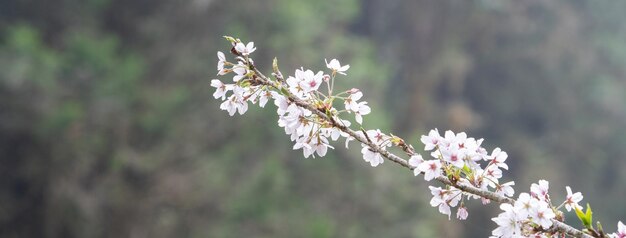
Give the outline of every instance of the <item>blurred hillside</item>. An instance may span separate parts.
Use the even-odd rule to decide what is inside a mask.
[[[439,237],[487,237],[496,226],[490,219],[499,211],[495,205],[470,204],[468,222],[450,221],[428,205],[427,183],[389,162],[373,169],[361,160],[359,150],[346,150],[340,144],[323,159],[303,159],[300,151],[292,151],[290,141],[276,124],[275,112],[254,107],[243,117],[230,117],[220,110],[209,83],[216,73],[216,50],[227,51],[230,45],[221,37],[228,34],[256,44],[255,61],[268,72],[271,59],[276,56],[285,75],[300,67],[323,69],[325,58],[335,58],[352,66],[340,83],[342,88],[361,88],[374,113],[365,117],[366,128],[379,128],[406,138],[419,149],[418,137],[432,128],[462,130],[474,137],[485,137],[488,151],[499,146],[508,152],[511,170],[504,177],[516,181],[516,192],[527,190],[533,181],[549,179],[553,196],[562,200],[566,184],[583,193],[594,209],[594,217],[612,232],[618,219],[626,218],[626,125],[626,21],[626,1],[511,1],[481,0],[459,1],[339,0],[327,1],[285,0],[200,0],[178,1],[154,0],[62,0],[58,1],[4,0],[0,6],[0,237]],[[567,219],[575,226],[574,216]]]

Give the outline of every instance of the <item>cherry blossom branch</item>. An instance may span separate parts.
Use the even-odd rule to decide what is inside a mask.
[[[321,110],[301,100],[290,94],[288,94],[289,100],[297,105],[314,113],[321,118],[331,123],[335,127],[351,136],[360,142],[367,145],[385,158],[393,162],[411,170],[415,170],[417,167],[411,165],[404,159],[386,150],[381,149],[378,145],[368,140],[360,134],[344,125],[338,123],[328,116]],[[495,201],[499,203],[507,203],[511,204],[516,203],[514,199],[499,195],[490,191],[481,190],[471,186],[463,185],[465,184],[454,183],[444,176],[438,176],[435,179],[446,185],[455,187],[462,191]],[[579,230],[557,220],[553,219],[554,231],[559,231],[574,237],[592,237]],[[253,66],[254,71],[263,85],[268,85],[280,90],[281,86],[273,82],[260,72],[257,68]],[[416,153],[412,150],[406,151],[408,156],[412,156]]]
[[[210,84],[217,89],[213,96],[225,100],[219,107],[229,112],[231,116],[238,112],[242,115],[247,110],[247,102],[258,103],[262,108],[268,100],[272,99],[278,108],[279,124],[295,143],[294,149],[302,149],[305,157],[318,155],[324,156],[328,148],[334,148],[328,144],[328,138],[336,140],[340,137],[346,137],[346,148],[349,140],[356,140],[361,143],[364,159],[375,167],[386,159],[412,170],[416,176],[422,174],[427,181],[434,179],[446,185],[447,188],[429,187],[434,198],[429,203],[439,208],[440,213],[451,215],[450,208],[461,204],[457,211],[457,218],[464,220],[468,214],[464,204],[465,199],[481,199],[484,204],[494,201],[501,203],[500,207],[503,211],[498,217],[491,219],[500,226],[491,233],[496,237],[546,237],[560,234],[575,237],[609,237],[603,232],[600,224],[594,229],[591,219],[591,209],[588,205],[586,214],[582,212],[582,207],[577,204],[583,199],[580,193],[572,194],[571,189],[567,187],[567,199],[557,207],[553,206],[548,193],[548,182],[544,180],[532,185],[530,194],[522,192],[517,200],[510,197],[514,194],[513,181],[501,184],[497,181],[502,177],[502,169],[509,170],[505,162],[508,155],[497,147],[490,156],[481,145],[483,139],[468,138],[465,133],[455,134],[448,130],[443,138],[436,129],[427,134],[421,137],[427,151],[432,150],[433,160],[425,160],[409,145],[401,137],[384,135],[380,130],[358,131],[350,129],[350,122],[339,118],[340,113],[354,114],[357,122],[362,124],[362,115],[369,114],[370,109],[366,102],[357,102],[364,95],[357,89],[353,89],[333,95],[335,77],[349,69],[349,65],[342,66],[335,58],[326,64],[332,71],[331,75],[325,75],[320,70],[316,75],[310,70],[296,70],[295,77],[284,78],[275,59],[272,64],[274,81],[258,70],[249,55],[256,50],[252,42],[245,45],[238,39],[226,37],[233,45],[231,51],[236,57],[238,64],[228,62],[223,53],[218,52],[218,75],[233,73],[237,74],[233,78],[234,84],[224,84],[215,78]],[[582,231],[563,223],[563,214],[559,209],[564,206],[567,211],[574,209],[578,217],[586,228]],[[397,146],[409,156],[409,161],[385,149],[392,145]],[[626,227],[619,221],[618,232],[609,236],[623,238],[626,234]],[[343,100],[346,110],[340,110],[333,107],[333,100]],[[321,93],[318,89],[323,82],[327,84],[328,94]],[[229,90],[234,93],[226,100],[226,94]],[[483,168],[480,161],[488,161],[487,165]],[[496,191],[489,191],[489,187],[493,187]]]
[[[360,142],[367,145],[385,158],[393,162],[411,170],[415,170],[417,167],[409,164],[408,161],[386,150],[381,149],[380,147],[371,141],[369,141],[362,135],[342,124],[337,123],[336,121],[329,117],[322,111],[288,93],[289,100],[299,106],[312,112],[321,118],[331,123],[336,128],[346,133]],[[435,179],[447,185],[455,187],[463,191],[476,195],[501,203],[514,203],[516,200],[506,197],[497,195],[497,194],[490,191],[481,190],[474,187],[469,186],[452,182],[447,178],[443,176],[437,176]],[[275,84],[264,75],[255,67],[253,67],[254,71],[258,76],[262,84],[270,86],[280,90],[280,85]],[[407,151],[407,155],[412,157],[416,153],[412,150]]]

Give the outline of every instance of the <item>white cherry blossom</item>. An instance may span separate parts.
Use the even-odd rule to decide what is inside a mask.
[[[305,93],[309,93],[310,92],[315,91],[319,88],[322,83],[323,79],[323,73],[324,72],[320,71],[316,74],[314,74],[312,70],[307,70],[299,74],[296,74],[296,77],[300,76],[299,80],[300,86],[304,91]]]
[[[462,198],[462,191],[454,187],[450,187],[448,195],[447,203],[452,207],[456,207],[458,205]]]
[[[459,149],[461,149],[465,148],[465,144],[468,138],[467,139],[467,134],[464,132],[459,132],[461,133],[457,133],[454,138],[451,142],[452,143],[458,146]]]
[[[256,49],[254,46],[254,42],[250,42],[246,45],[244,45],[244,44],[240,42],[235,45],[235,50],[245,56],[246,56],[254,52]]]
[[[341,137],[350,137],[348,134],[336,128],[325,128],[321,130],[326,134],[326,136],[331,138],[334,141],[338,140],[340,136]],[[350,121],[341,119],[337,117],[335,117],[334,120],[338,122],[338,123],[347,127],[349,127],[351,125]]]
[[[359,107],[358,102],[358,101],[363,95],[363,93],[357,90],[353,90],[349,93],[351,94],[344,100],[345,109],[349,111],[357,111]]]
[[[492,231],[492,235],[496,237],[501,237],[505,238],[514,237],[520,237],[522,225],[521,225],[520,221],[526,218],[525,217],[516,212],[514,208],[511,204],[505,203],[500,205],[500,207],[504,212],[500,213],[497,217],[491,219],[499,226]]]
[[[390,138],[389,136],[381,132],[380,129],[376,129],[374,130],[369,130],[366,132],[368,137],[375,143],[380,146],[382,146],[384,142],[387,142]],[[386,146],[389,146],[389,144],[386,144]]]
[[[566,186],[566,190],[567,194],[565,203],[565,207],[568,212],[572,210],[571,209],[575,207],[581,209],[583,208],[578,204],[583,198],[582,194],[579,192],[572,194],[571,188],[568,186]]]
[[[362,148],[361,152],[363,155],[363,159],[367,162],[369,162],[372,167],[375,167],[384,162],[384,160],[380,154],[376,152],[375,152],[368,146],[364,144],[362,144],[363,148]]]
[[[301,99],[306,99],[310,98],[310,93],[318,89],[322,83],[323,79],[323,72],[319,71],[316,75],[312,70],[306,70],[302,69],[296,69],[295,76],[289,76],[286,80],[289,91],[297,97]]]
[[[216,88],[216,90],[213,95],[214,98],[216,99],[221,98],[221,100],[224,100],[226,97],[226,93],[234,88],[233,87],[232,85],[223,84],[220,80],[216,79],[212,79],[214,80],[211,80],[211,86]]]
[[[521,193],[515,203],[515,208],[516,212],[520,214],[521,216],[526,217],[530,214],[532,208],[536,206],[539,202],[540,201],[535,198],[531,197],[530,194],[526,193]]]
[[[236,75],[233,77],[233,81],[236,82],[237,82],[246,77],[248,70],[247,66],[240,64],[236,65],[235,65],[232,70]]]
[[[484,171],[484,176],[488,178],[489,180],[489,186],[490,184],[493,188],[498,182],[498,181],[502,176],[503,172],[496,166],[488,166]]]
[[[272,91],[259,91],[259,106],[263,108],[266,104],[273,96],[271,92]]]
[[[443,160],[454,166],[458,168],[462,168],[465,164],[464,159],[465,155],[462,150],[460,150],[456,144],[451,144],[448,148],[442,149],[441,148],[441,153],[443,157]]]
[[[235,94],[233,95],[232,95],[225,101],[220,105],[220,109],[228,111],[229,115],[232,116],[236,113],[234,112],[239,112],[240,115],[242,115],[247,111],[248,107],[247,102],[243,101],[239,96]]]
[[[367,102],[359,102],[358,105],[358,109],[354,111],[355,115],[355,120],[360,124],[362,124],[363,121],[362,116],[365,115],[369,114],[371,112],[371,108],[367,105]]]
[[[514,190],[512,186],[516,184],[515,183],[514,181],[509,181],[511,182],[504,183],[496,187],[495,193],[501,195],[501,196],[512,197],[514,194]]]
[[[500,149],[501,148],[495,148],[489,158],[491,161],[491,163],[497,165],[497,166],[502,168],[508,170],[508,165],[505,163],[503,162],[508,158],[508,154]]]
[[[450,206],[447,201],[449,197],[448,192],[449,194],[449,191],[438,187],[430,186],[429,187],[433,196],[433,197],[430,201],[430,205],[434,207],[438,207],[440,213],[447,215],[449,219],[450,218],[451,212]]]
[[[428,135],[422,135],[421,137],[421,141],[425,146],[424,150],[428,151],[432,150],[437,147],[440,142],[443,138],[439,135],[439,133],[437,129],[434,129],[430,131]]]
[[[358,100],[364,95],[357,89],[349,90],[350,94],[344,101],[344,104],[347,111],[350,112],[354,112],[355,114],[355,119],[357,123],[362,124],[363,119],[362,118],[363,115],[367,115],[371,112],[371,108],[367,105],[367,102],[358,102]]]
[[[533,183],[531,186],[531,195],[538,198],[539,200],[544,201],[547,199],[549,187],[549,182],[545,180],[539,180],[538,184]]]
[[[548,229],[552,225],[552,221],[551,219],[555,217],[555,214],[549,206],[545,201],[540,201],[538,204],[531,209],[530,216],[531,217],[533,222],[537,224],[542,226],[544,229]]]
[[[488,158],[488,151],[484,148],[481,145],[484,140],[484,139],[480,138],[482,139],[475,140],[476,146],[475,154],[472,156],[476,156],[476,158],[471,158],[474,160],[487,160]]]
[[[448,130],[444,133],[444,137],[441,145],[443,148],[447,148],[448,147],[453,143],[455,142],[456,138],[456,134],[453,132],[449,130]]]
[[[298,98],[303,99],[309,98],[307,94],[301,86],[300,81],[301,83],[301,80],[295,77],[289,76],[286,80],[287,85],[290,92],[291,93]]]
[[[322,136],[318,136],[318,137],[313,139],[312,142],[312,149],[321,157],[325,156],[327,152],[328,148],[334,149],[333,148],[335,147],[330,146],[326,137]]]
[[[456,213],[457,219],[462,220],[466,220],[468,216],[468,212],[466,207],[462,205],[457,210],[457,215]]]
[[[218,74],[216,75],[225,75],[228,71],[228,70],[224,68],[225,62],[226,64],[226,59],[224,53],[223,53],[220,51],[218,51],[217,54],[218,58],[218,62],[217,66]]]
[[[351,67],[348,65],[341,66],[340,63],[337,59],[333,59],[329,62],[325,59],[326,64],[327,68],[331,69],[334,72],[336,72],[340,74],[346,75],[345,71],[346,71]]]
[[[296,143],[294,144],[293,149],[294,150],[302,149],[304,157],[307,158],[315,152],[315,149],[311,147],[310,142],[309,144],[306,137],[302,137],[302,138],[296,140]]]
[[[419,171],[424,172],[424,180],[429,181],[441,175],[442,173],[442,169],[441,171],[442,166],[440,161],[438,160],[427,160],[420,164],[417,168]]]
[[[274,103],[277,107],[277,113],[279,116],[283,116],[286,113],[289,106],[290,105],[286,97],[283,96],[278,93],[272,91],[272,96],[274,99]]]
[[[421,155],[417,154],[412,156],[411,156],[408,162],[410,166],[414,167],[416,169],[413,169],[414,175],[416,176],[422,172],[418,169],[417,168],[424,160]]]

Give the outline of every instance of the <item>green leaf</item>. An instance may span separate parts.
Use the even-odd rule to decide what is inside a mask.
[[[236,41],[233,37],[229,36],[223,36],[225,39],[232,43],[236,43]]]
[[[578,207],[574,207],[577,217],[578,217],[586,228],[591,229],[592,229],[592,212],[591,208],[589,204],[587,204],[587,209],[586,213],[583,213]]]
[[[585,215],[589,223],[589,226],[593,225],[592,224],[592,210],[589,203],[587,203],[587,210]]]
[[[285,96],[288,96],[289,94],[288,90],[284,87],[281,87],[280,89],[281,93]]]
[[[278,66],[277,58],[275,57],[273,60],[272,64],[273,72],[276,73],[279,71]]]
[[[332,118],[332,115],[330,110],[326,110],[325,113],[328,118]]]
[[[463,171],[467,174],[470,174],[472,172],[470,168],[466,165],[464,165],[463,169],[462,167]]]

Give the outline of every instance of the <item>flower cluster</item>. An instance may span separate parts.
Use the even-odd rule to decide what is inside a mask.
[[[553,221],[560,212],[558,209],[564,205],[569,213],[572,209],[582,209],[582,207],[578,204],[583,198],[580,192],[572,194],[570,186],[566,187],[567,194],[566,199],[559,207],[553,207],[549,194],[549,182],[545,180],[541,180],[537,183],[533,183],[530,189],[530,193],[521,193],[518,197],[514,204],[503,204],[499,207],[504,211],[496,217],[491,219],[499,225],[491,234],[495,237],[520,237],[535,236],[546,237],[545,232],[553,225]]]
[[[442,137],[436,128],[430,131],[428,135],[422,135],[421,140],[426,151],[433,151],[429,154],[435,159],[425,160],[420,156],[412,156],[408,163],[415,167],[414,172],[416,176],[423,173],[426,182],[441,176],[449,177],[460,183],[487,191],[491,188],[498,195],[509,197],[513,196],[515,190],[511,187],[515,184],[513,181],[500,184],[499,181],[502,176],[502,169],[509,169],[505,162],[508,156],[506,152],[504,152],[497,148],[489,155],[486,149],[481,146],[483,139],[476,139],[469,137],[464,132],[458,133],[447,131]],[[431,202],[431,206],[439,206],[439,211],[449,216],[451,215],[450,207],[454,207],[466,197],[475,199],[482,198],[483,203],[488,203],[489,200],[473,194],[462,193],[453,187],[445,189],[443,188],[435,188],[439,191],[444,191],[437,197],[436,195]],[[457,217],[464,220],[467,216],[467,209],[462,205],[457,211]],[[480,164],[486,164],[484,168]],[[430,192],[434,191],[432,187]]]
[[[503,204],[499,207],[504,211],[496,217],[491,219],[499,226],[491,233],[495,237],[515,237],[535,235],[542,235],[541,233],[551,227],[553,223],[552,221],[556,216],[556,209],[550,203],[550,199],[548,194],[549,184],[546,180],[540,180],[538,184],[531,184],[531,193],[521,193],[514,204]],[[582,195],[575,203],[573,199],[570,204],[572,206],[578,206],[577,202],[582,201]]]
[[[243,114],[248,110],[248,102],[254,104],[258,102],[260,107],[264,107],[270,99],[274,100],[279,118],[278,125],[284,129],[294,143],[293,150],[302,149],[303,153],[306,158],[317,155],[322,156],[326,155],[328,148],[334,148],[329,143],[329,139],[336,142],[341,136],[351,140],[349,135],[335,127],[332,123],[337,123],[347,127],[351,125],[350,121],[338,118],[340,113],[354,113],[356,122],[363,124],[362,116],[370,113],[371,109],[365,101],[359,101],[363,95],[358,89],[352,89],[333,96],[332,92],[336,73],[346,75],[349,65],[341,66],[338,60],[332,59],[329,63],[326,59],[326,66],[331,70],[331,74],[326,74],[322,71],[315,72],[303,68],[295,70],[295,74],[282,81],[273,82],[263,81],[254,69],[254,61],[249,57],[256,49],[253,42],[246,44],[237,39],[228,38],[233,45],[231,52],[236,55],[236,63],[230,63],[222,52],[218,52],[217,75],[226,75],[233,72],[232,83],[226,84],[218,79],[211,80],[211,86],[215,88],[214,97],[223,100],[220,109],[227,111],[231,117],[236,113]],[[378,154],[366,149],[363,158],[374,166],[381,164],[384,159]],[[308,109],[296,104],[293,98],[314,106],[319,112],[323,112],[327,117],[332,118],[332,122]],[[340,111],[333,107],[333,100],[344,100],[345,110]],[[325,83],[329,92],[324,93],[319,89]],[[374,133],[372,137],[380,137]]]
[[[469,214],[464,202],[470,199],[480,199],[484,205],[493,199],[502,203],[499,208],[503,211],[492,220],[498,225],[492,232],[492,237],[548,237],[556,234],[581,236],[582,232],[555,228],[564,218],[560,208],[564,207],[567,212],[574,210],[586,228],[583,232],[598,237],[626,238],[626,227],[620,220],[617,233],[605,234],[600,227],[596,231],[591,223],[591,211],[588,204],[586,214],[581,212],[583,208],[578,204],[583,198],[580,192],[573,193],[567,185],[565,199],[559,206],[554,206],[549,195],[549,182],[544,180],[530,186],[530,193],[522,193],[513,201],[515,181],[502,182],[503,171],[509,168],[506,162],[508,154],[497,147],[490,153],[482,147],[483,139],[474,139],[463,132],[457,133],[446,131],[442,137],[436,128],[420,138],[431,158],[425,159],[399,137],[384,133],[377,129],[355,131],[350,129],[351,122],[340,117],[345,114],[354,114],[354,121],[362,126],[363,116],[372,112],[367,102],[361,100],[364,93],[355,88],[333,94],[335,77],[339,74],[345,75],[350,66],[341,64],[337,59],[325,60],[329,73],[302,68],[296,69],[293,75],[284,79],[275,61],[273,75],[276,81],[266,77],[257,70],[250,55],[256,50],[253,42],[245,44],[238,39],[226,37],[232,44],[231,53],[235,55],[236,63],[229,62],[223,52],[218,52],[217,75],[233,74],[232,83],[224,83],[218,79],[211,80],[211,86],[215,88],[214,97],[223,101],[219,107],[231,116],[237,113],[244,114],[248,109],[248,103],[257,104],[263,108],[271,99],[277,108],[278,123],[294,143],[293,150],[302,149],[305,158],[326,155],[331,142],[344,137],[346,149],[352,139],[360,142],[363,159],[374,168],[388,159],[412,169],[415,176],[423,173],[425,181],[438,180],[444,182],[445,187],[429,186],[432,197],[430,205],[438,208],[439,212],[451,218],[452,208],[456,208],[456,217],[460,220],[466,220]],[[395,145],[410,155],[409,161],[404,161],[386,150]],[[343,102],[343,109],[338,109],[334,106]]]
[[[232,116],[237,112],[242,116],[248,109],[248,102],[255,103],[258,101],[260,107],[264,107],[271,95],[267,88],[261,85],[252,85],[250,80],[244,80],[252,77],[250,68],[245,62],[245,57],[256,50],[252,41],[247,46],[240,42],[233,44],[233,49],[241,55],[238,59],[238,63],[234,64],[227,61],[224,53],[218,51],[217,75],[225,75],[229,73],[234,73],[232,84],[225,84],[221,81],[217,79],[211,80],[211,86],[217,88],[213,95],[215,99],[219,98],[223,101],[219,108],[226,111]],[[232,91],[230,96],[226,95]]]
[[[507,160],[508,154],[497,147],[489,154],[481,145],[484,139],[476,139],[469,137],[464,133],[455,133],[447,130],[443,136],[435,129],[421,137],[424,148],[435,159],[425,160],[419,155],[412,156],[409,160],[409,164],[414,167],[414,175],[424,174],[424,179],[428,181],[443,176],[452,180],[459,184],[476,188],[482,191],[490,191],[501,197],[513,197],[515,181],[500,183],[504,170],[508,170]],[[553,225],[553,221],[560,212],[558,209],[564,206],[568,212],[574,209],[583,209],[578,203],[584,198],[580,192],[572,193],[571,188],[566,186],[566,198],[560,206],[554,207],[551,202],[549,194],[549,181],[541,180],[537,183],[532,185],[529,193],[521,193],[513,204],[505,203],[499,207],[504,211],[492,219],[498,226],[492,233],[493,237],[527,237],[531,235],[540,236]],[[430,206],[437,207],[440,213],[451,216],[451,208],[461,204],[457,210],[456,218],[463,220],[467,218],[468,212],[463,204],[465,199],[471,198],[475,199],[479,198],[485,203],[489,203],[489,199],[462,191],[452,185],[445,188],[430,186],[431,193],[433,197],[430,202]]]

